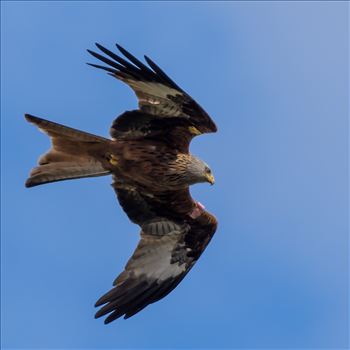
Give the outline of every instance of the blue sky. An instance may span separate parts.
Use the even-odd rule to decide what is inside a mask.
[[[84,2],[2,2],[1,25],[2,261],[2,348],[345,348],[348,341],[348,139],[348,2]],[[208,111],[219,127],[219,133],[200,137],[193,142],[191,150],[211,165],[216,177],[216,186],[196,185],[191,193],[219,218],[219,229],[207,250],[189,275],[171,295],[127,321],[120,320],[108,326],[93,318],[95,301],[110,288],[113,280],[122,269],[138,240],[138,227],[129,223],[117,202],[107,177],[57,183],[30,189],[24,189],[25,179],[38,158],[49,146],[48,138],[24,121],[23,114],[29,113],[107,137],[112,119],[137,105],[134,95],[125,85],[84,64],[91,59],[85,50],[93,47],[95,40],[111,48],[116,41],[139,57],[146,53]]]

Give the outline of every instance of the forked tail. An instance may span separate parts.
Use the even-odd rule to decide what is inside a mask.
[[[87,177],[92,177],[106,175],[110,174],[103,155],[108,146],[110,140],[52,122],[27,114],[25,116],[27,121],[35,125],[50,137],[52,143],[52,147],[48,152],[41,156],[38,162],[39,166],[32,169],[30,175],[25,184],[26,188],[52,182]]]

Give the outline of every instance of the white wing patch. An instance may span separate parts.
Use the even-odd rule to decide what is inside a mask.
[[[167,117],[177,117],[183,115],[182,106],[168,98],[170,96],[174,97],[179,96],[183,96],[183,94],[177,90],[160,83],[134,80],[130,79],[125,79],[119,78],[130,86],[135,92],[139,102],[139,109],[147,109],[147,112],[151,113],[155,115],[161,115]]]
[[[151,96],[158,97],[162,99],[167,99],[168,94],[169,95],[173,96],[182,95],[179,91],[169,87],[163,84],[159,83],[143,81],[139,81],[127,79],[125,79],[125,82],[136,91],[140,91]]]
[[[134,254],[126,266],[125,271],[133,271],[134,277],[138,277],[145,275],[150,279],[161,281],[163,281],[171,277],[175,277],[177,276],[186,270],[186,264],[171,263],[172,253],[179,240],[180,233],[165,236],[141,235],[141,240]]]

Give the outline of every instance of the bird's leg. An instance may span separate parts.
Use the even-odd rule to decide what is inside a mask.
[[[107,155],[106,153],[106,158],[110,164],[114,165],[112,166],[117,166],[118,164],[118,159],[114,154],[110,153],[108,153]]]
[[[197,201],[194,208],[189,214],[189,215],[192,219],[196,219],[197,218],[201,215],[205,208],[204,205]]]

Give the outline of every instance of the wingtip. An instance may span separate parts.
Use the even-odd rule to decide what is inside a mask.
[[[116,43],[115,42],[115,46],[119,49],[118,50],[123,53],[124,50],[125,52],[124,46],[123,48],[120,44]]]
[[[148,65],[154,70],[155,63],[146,55],[144,55],[144,58]]]
[[[108,294],[107,292],[106,294],[102,296],[95,302],[94,307],[99,307],[108,302],[108,297],[105,295]]]
[[[97,65],[92,63],[86,62],[85,61],[86,65],[92,66],[90,67],[99,68],[95,66],[97,66]]]
[[[95,313],[94,318],[97,319],[101,317],[102,315],[99,314],[99,311]]]
[[[98,49],[102,50],[104,47],[100,44],[96,42],[95,41],[95,45]]]
[[[33,118],[34,116],[31,115],[27,113],[25,113],[24,116],[26,120],[30,122]]]
[[[102,301],[101,302],[101,298],[95,302],[94,307],[99,307],[104,304],[106,303]]]
[[[107,316],[104,321],[105,326],[106,325],[116,320],[122,316],[124,314],[117,313],[116,315],[115,312],[113,312]]]
[[[145,55],[144,54],[144,58],[148,64],[153,65],[151,64],[155,65],[155,64],[149,56]]]
[[[30,179],[26,180],[25,185],[26,188],[30,188],[31,186],[29,181],[28,180]]]
[[[33,181],[32,178],[28,178],[25,183],[25,187],[28,188],[35,187],[33,186],[39,185]]]
[[[42,121],[42,119],[40,118],[27,113],[25,113],[24,116],[26,120],[30,123],[36,124],[36,125]]]

